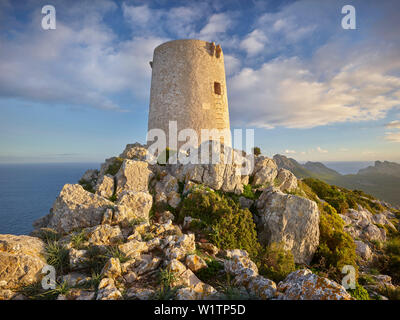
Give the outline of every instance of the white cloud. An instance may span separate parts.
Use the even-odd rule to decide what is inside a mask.
[[[268,42],[268,38],[265,35],[261,30],[256,29],[250,33],[242,40],[239,47],[246,51],[249,56],[253,56],[263,51],[263,50]]]
[[[337,66],[337,70],[331,74],[324,74],[324,70],[319,69],[311,62],[307,63],[296,57],[285,59],[276,59],[263,64],[259,69],[244,68],[229,80],[230,108],[234,124],[268,128],[279,126],[283,126],[291,128],[308,128],[343,122],[352,122],[381,119],[385,117],[389,110],[400,104],[400,99],[396,96],[400,89],[400,78],[386,73],[384,68],[380,67],[379,62],[383,56],[373,56],[373,60],[365,56],[360,56],[359,59]],[[400,61],[400,57],[396,58]]]
[[[287,149],[283,152],[286,154],[296,154],[296,151],[295,150],[291,150]]]
[[[391,142],[400,142],[400,132],[386,132],[385,135],[384,139]]]
[[[224,57],[225,71],[227,76],[233,75],[235,73],[240,69],[241,63],[239,59],[234,56],[226,54]]]
[[[218,36],[219,34],[224,33],[232,26],[232,21],[228,14],[224,13],[217,13],[219,14],[214,14],[209,18],[208,22],[200,31],[198,35],[200,39],[211,41],[215,40]]]
[[[328,153],[328,150],[322,149],[322,148],[318,146],[317,149],[316,147],[317,152],[322,153]]]
[[[400,129],[400,122],[399,120],[395,120],[387,124],[386,125],[385,127],[391,129]]]
[[[57,21],[57,29],[50,32],[35,27],[40,25],[40,16],[36,16],[29,26],[19,32],[15,32],[13,37],[2,37],[0,51],[0,95],[3,99],[16,98],[32,102],[46,103],[52,105],[62,104],[62,105],[90,107],[110,110],[123,111],[131,107],[130,103],[124,105],[113,100],[112,96],[121,94],[130,95],[130,100],[143,101],[148,98],[150,83],[151,69],[148,62],[152,59],[154,47],[166,40],[158,37],[134,37],[128,40],[120,42],[112,31],[103,23],[102,18],[105,13],[115,9],[113,3],[99,1],[98,6],[91,6],[91,11],[85,10],[80,11],[81,7],[75,7],[60,9],[64,16],[72,16],[72,20],[67,22],[60,18]],[[89,4],[83,3],[84,7]]]

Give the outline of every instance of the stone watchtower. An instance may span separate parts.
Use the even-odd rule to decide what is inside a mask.
[[[177,121],[177,131],[188,128],[194,129],[198,133],[199,145],[201,141],[201,129],[230,129],[224,59],[221,47],[210,42],[189,39],[191,40],[176,40],[167,42],[155,48],[152,62],[150,62],[152,69],[151,91],[148,129],[162,129],[166,133],[168,145],[168,133],[169,121]],[[225,144],[231,146],[231,141],[224,140]],[[178,147],[184,143],[178,141]]]

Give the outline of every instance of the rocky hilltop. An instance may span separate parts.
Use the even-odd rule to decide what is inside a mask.
[[[400,213],[389,205],[365,194],[331,186],[315,179],[298,179],[290,170],[279,168],[275,160],[260,155],[255,157],[254,170],[248,175],[241,174],[241,165],[235,163],[195,164],[163,164],[148,159],[146,147],[137,143],[128,145],[121,155],[106,160],[98,170],[88,170],[77,184],[64,185],[49,214],[34,223],[35,229],[30,236],[0,235],[0,299],[110,300],[121,299],[280,299],[284,300],[305,299],[398,299],[400,247],[399,224]],[[42,289],[43,269],[47,264],[55,267],[56,288],[48,290]],[[342,269],[345,265],[354,267],[355,275],[353,286],[346,290],[342,283]],[[229,149],[233,156],[243,156],[242,152]],[[213,143],[204,143],[201,148],[213,148]]]

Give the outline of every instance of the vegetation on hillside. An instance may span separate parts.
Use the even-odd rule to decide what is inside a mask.
[[[222,195],[216,192],[204,190],[196,190],[188,195],[184,200],[182,207],[179,213],[179,220],[182,221],[185,216],[190,216],[193,218],[199,218],[201,221],[199,228],[211,242],[221,249],[233,249],[237,248],[247,250],[251,257],[256,257],[260,251],[261,247],[257,240],[256,226],[253,220],[251,212],[247,209],[240,209],[239,204],[228,196]]]

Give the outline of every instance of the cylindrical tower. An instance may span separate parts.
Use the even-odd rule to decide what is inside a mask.
[[[189,128],[194,129],[198,135],[198,143],[201,144],[201,129],[230,129],[224,59],[221,47],[210,42],[188,39],[190,40],[176,40],[164,43],[154,49],[153,62],[149,62],[152,68],[150,104],[148,129],[162,129],[166,134],[168,143],[169,121],[177,121],[177,131]],[[230,145],[232,141],[224,141],[224,143]],[[184,142],[178,142],[178,146]]]

